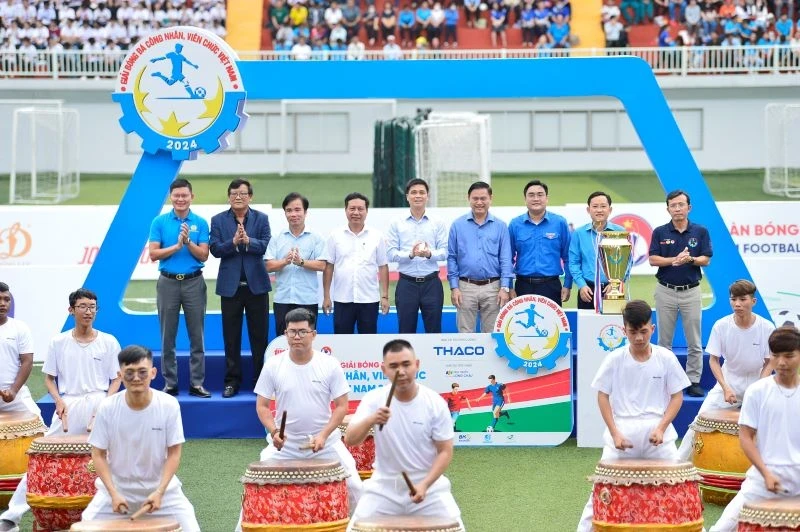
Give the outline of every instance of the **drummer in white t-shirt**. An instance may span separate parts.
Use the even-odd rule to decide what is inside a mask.
[[[649,343],[655,328],[652,322],[652,310],[646,302],[639,300],[627,302],[622,314],[624,329],[629,344],[610,353],[603,361],[592,383],[592,388],[597,390],[600,412],[607,427],[604,433],[604,445],[601,460],[647,459],[678,460],[676,444],[677,434],[672,424],[683,402],[683,390],[691,384],[671,350]],[[592,531],[593,506],[591,494],[577,528],[578,532]]]
[[[704,400],[698,413],[702,413],[710,410],[730,408],[740,405],[745,391],[752,383],[772,373],[768,344],[769,336],[775,328],[771,322],[753,313],[753,307],[756,302],[755,294],[756,286],[748,280],[737,280],[729,286],[730,303],[734,313],[718,320],[713,326],[706,349],[710,356],[709,366],[716,379],[717,383]],[[689,460],[692,453],[695,431],[688,429],[679,449],[679,455],[682,460]],[[726,363],[720,366],[720,357],[724,357]]]
[[[40,410],[32,398],[29,390],[25,383],[29,377],[33,366],[33,342],[30,330],[24,322],[8,316],[12,303],[12,297],[9,286],[5,283],[0,282],[0,412],[29,412],[36,415],[40,415]]]
[[[397,380],[393,400],[390,407],[386,406],[390,386],[385,386],[368,392],[361,401],[348,426],[345,436],[346,445],[357,445],[364,441],[372,427],[383,425],[383,429],[374,431],[376,458],[372,477],[364,482],[364,492],[351,520],[351,526],[359,520],[375,516],[412,515],[444,517],[456,520],[463,526],[460,510],[451,492],[451,483],[444,474],[452,459],[454,431],[447,403],[438,393],[416,382],[419,362],[410,343],[398,338],[389,342],[383,348],[382,371],[389,381]],[[415,495],[412,496],[401,474],[406,472],[414,486]]]
[[[119,352],[120,373],[126,387],[125,391],[105,399],[99,407],[89,441],[92,446],[92,458],[99,478],[94,482],[98,491],[82,515],[83,521],[114,519],[128,519],[122,514],[137,511],[149,503],[148,515],[176,519],[184,532],[200,532],[192,505],[184,494],[176,474],[179,467],[184,437],[179,402],[173,397],[149,386],[157,371],[153,366],[152,352],[143,346],[130,345]]]
[[[763,499],[800,496],[800,425],[797,421],[800,404],[800,331],[792,326],[784,326],[775,330],[770,336],[768,342],[775,375],[755,382],[745,392],[739,421],[741,448],[753,465],[748,470],[739,492],[725,509],[722,515],[709,532],[730,532],[736,530],[739,514],[744,504]]]

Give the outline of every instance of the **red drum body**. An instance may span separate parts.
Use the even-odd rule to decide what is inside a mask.
[[[376,456],[374,437],[374,429],[371,428],[367,437],[362,443],[356,446],[347,446],[355,461],[360,478],[363,480],[372,477],[373,466]],[[347,427],[352,416],[347,414],[339,428],[344,438]]]

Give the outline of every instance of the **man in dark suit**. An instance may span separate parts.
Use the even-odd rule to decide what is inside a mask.
[[[221,258],[215,291],[221,298],[222,323],[226,362],[223,398],[234,397],[238,392],[242,381],[241,358],[241,337],[243,314],[247,314],[247,327],[253,362],[253,381],[257,380],[262,368],[267,344],[269,292],[272,288],[262,259],[272,234],[267,215],[249,207],[253,193],[252,185],[245,179],[234,179],[228,187],[228,197],[231,208],[214,216],[211,221],[210,238],[210,251],[214,257]]]

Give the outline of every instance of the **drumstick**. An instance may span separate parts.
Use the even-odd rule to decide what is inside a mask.
[[[285,409],[282,414],[281,424],[280,425],[279,432],[279,436],[282,441],[284,439],[285,427],[287,419],[287,412]]]
[[[413,498],[417,494],[416,490],[411,480],[407,474],[405,471],[401,472],[402,476],[406,483],[410,491],[410,494]]]
[[[62,429],[64,433],[68,432],[68,414],[66,410],[66,408],[62,413],[60,417],[62,424]]]
[[[386,403],[386,407],[389,408],[393,397],[396,386],[396,385],[398,378],[398,374],[396,373],[391,385],[387,399]],[[379,426],[379,431],[382,431],[384,425],[382,424],[380,425]]]
[[[152,508],[152,504],[150,501],[146,501],[141,507],[140,509],[130,516],[130,520],[133,521],[145,514]]]

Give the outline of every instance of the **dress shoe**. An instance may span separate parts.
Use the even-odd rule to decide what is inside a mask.
[[[173,386],[166,386],[163,388],[163,392],[168,394],[172,396],[176,396],[178,395],[179,391],[177,386],[171,387]]]
[[[692,397],[702,397],[705,395],[705,391],[698,383],[692,383],[687,389],[687,394]]]
[[[229,385],[224,387],[224,390],[222,396],[224,398],[230,398],[238,394],[238,388],[234,386]]]
[[[189,388],[189,395],[202,398],[211,398],[211,393],[207,390],[202,386],[193,386]]]

